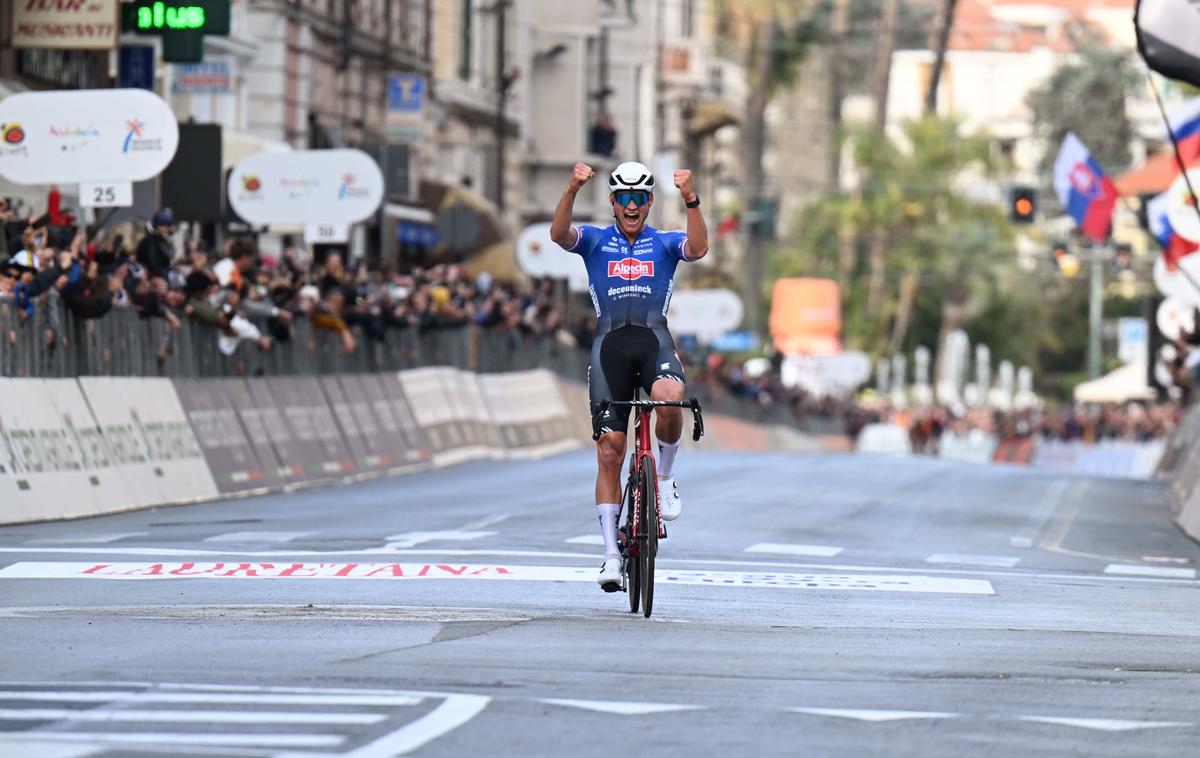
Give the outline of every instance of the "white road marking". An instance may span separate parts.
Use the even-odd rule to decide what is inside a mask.
[[[1108,564],[1104,570],[1104,574],[1117,575],[1144,576],[1192,579],[1196,578],[1196,570],[1188,568],[1175,568],[1156,566],[1146,566],[1131,564]]]
[[[1077,727],[1105,731],[1127,731],[1143,729],[1194,726],[1192,722],[1166,722],[1102,719],[1021,716],[1020,720],[1024,721]]]
[[[241,531],[212,536],[204,539],[205,542],[226,543],[236,543],[275,542],[282,543],[291,541],[312,534],[312,532],[253,531]]]
[[[234,734],[217,734],[138,732],[107,733],[103,732],[25,732],[6,732],[4,737],[38,741],[165,745],[204,746],[315,748],[336,747],[344,742],[346,738],[338,735],[308,734],[266,734],[256,733]]]
[[[467,723],[484,710],[491,700],[487,695],[447,695],[445,701],[431,712],[399,729],[363,746],[345,753],[337,753],[342,758],[389,758],[411,752]]]
[[[581,700],[567,699],[543,699],[538,701],[542,703],[582,709],[620,715],[642,715],[691,710],[702,710],[705,706],[655,703]]]
[[[334,563],[144,563],[60,563],[20,562],[0,569],[0,578],[57,578],[129,580],[207,579],[269,579],[478,580],[577,582],[594,582],[594,568],[553,566],[466,564]],[[909,575],[825,574],[783,572],[679,571],[659,570],[658,581],[669,584],[858,591],[864,590],[879,591],[970,594],[995,594],[990,582],[982,580]]]
[[[129,722],[209,723],[215,722],[251,724],[374,724],[386,719],[387,715],[370,713],[302,713],[255,711],[250,710],[232,711],[199,710],[193,711],[172,710],[34,709],[15,709],[5,708],[0,710],[0,720],[39,720],[105,722]]]
[[[945,554],[939,553],[926,557],[926,562],[936,564],[969,565],[1003,568],[1011,568],[1019,562],[1020,558],[1011,557],[962,554]]]
[[[882,722],[915,719],[933,719],[956,718],[961,714],[948,712],[888,710],[854,709],[796,708],[791,708],[790,711],[794,712],[872,722]]]
[[[780,543],[757,543],[745,549],[745,553],[756,553],[790,555],[817,557],[833,557],[843,552],[844,548],[829,546]]]
[[[1163,556],[1144,556],[1140,559],[1147,562],[1158,563],[1187,564],[1192,562],[1190,559],[1186,558]]]
[[[383,549],[341,550],[249,551],[160,548],[45,548],[14,546],[0,546],[0,554],[81,554],[89,556],[231,557],[254,558],[277,558],[291,560],[302,557],[413,556],[461,557],[470,556],[555,558],[591,561],[595,557],[588,553],[535,550],[483,549]],[[1008,578],[1088,581],[1100,583],[1186,584],[1200,586],[1200,581],[1180,578],[1119,576],[1039,570],[998,570],[945,568],[939,569],[914,566],[890,566],[742,560],[698,559],[679,559],[660,556],[658,565],[747,566],[757,568],[785,568],[795,570],[826,570],[844,572],[912,572],[935,575],[957,575]]]
[[[485,528],[502,522],[512,517],[513,514],[498,514],[477,519],[463,526],[463,530],[476,530]]]
[[[468,541],[490,536],[496,533],[491,531],[480,531],[450,530],[446,531],[411,532],[394,535],[384,538],[389,541],[386,547],[393,550],[414,547],[425,542],[436,541]]]
[[[150,532],[133,532],[131,533],[120,533],[76,536],[54,537],[29,540],[24,543],[27,545],[48,545],[97,544],[104,544],[130,538],[145,536]]]
[[[572,544],[603,546],[604,542],[602,535],[594,534],[575,536],[564,541],[565,543]]]
[[[71,744],[57,745],[40,742],[11,739],[0,733],[0,754],[25,758],[85,758],[103,751],[108,751],[107,747],[99,745],[77,745]]]
[[[119,701],[123,703],[252,704],[261,705],[385,706],[413,706],[422,702],[422,698],[414,695],[346,694],[284,694],[255,692],[239,693],[212,692],[208,693],[101,691],[34,691],[10,690],[0,692],[0,700],[51,702],[102,702]]]
[[[1033,545],[1033,540],[1027,537],[1012,537],[1010,540],[1010,546],[1016,548],[1031,548]]]

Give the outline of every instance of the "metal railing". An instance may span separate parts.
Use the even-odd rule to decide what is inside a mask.
[[[588,355],[572,345],[562,343],[553,335],[526,336],[505,329],[483,329],[472,325],[424,330],[413,328],[387,330],[374,339],[357,326],[350,326],[358,347],[346,352],[339,333],[314,327],[307,318],[295,317],[288,341],[274,342],[270,350],[262,350],[256,342],[244,340],[228,355],[218,347],[219,329],[193,319],[183,318],[180,329],[171,328],[162,318],[142,318],[132,309],[116,308],[98,319],[78,319],[54,300],[38,303],[31,316],[20,315],[13,300],[0,298],[0,376],[52,378],[89,375],[195,377],[314,375],[357,372],[380,372],[427,366],[451,366],[472,371],[493,372],[545,368],[577,381],[585,380]],[[255,323],[265,335],[270,333],[263,320]]]

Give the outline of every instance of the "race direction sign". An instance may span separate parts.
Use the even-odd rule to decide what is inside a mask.
[[[17,184],[140,181],[158,176],[172,159],[178,146],[178,128],[174,114],[168,105],[154,93],[138,89],[28,92],[11,95],[0,101],[0,175]]]
[[[363,151],[355,149],[332,149],[284,152],[264,152],[249,156],[238,163],[229,175],[227,190],[232,209],[246,221],[255,224],[351,224],[366,219],[378,210],[383,197],[384,185],[382,173],[373,159]]]

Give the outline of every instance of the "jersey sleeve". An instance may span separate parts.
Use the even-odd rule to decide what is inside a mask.
[[[685,254],[686,248],[687,236],[686,232],[679,230],[673,231],[663,231],[659,233],[661,243],[669,255],[670,255],[681,261],[690,261]]]
[[[568,252],[574,253],[582,257],[587,258],[597,246],[600,242],[603,230],[597,227],[584,225],[579,225],[572,228],[577,235],[574,244],[564,249]]]

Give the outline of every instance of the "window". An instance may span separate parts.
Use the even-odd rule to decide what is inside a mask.
[[[462,4],[461,29],[459,55],[459,78],[465,81],[471,79],[472,59],[473,15],[473,0],[461,0]]]
[[[695,0],[681,0],[680,32],[682,37],[689,38],[694,37],[695,17]]]

